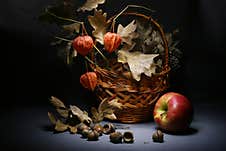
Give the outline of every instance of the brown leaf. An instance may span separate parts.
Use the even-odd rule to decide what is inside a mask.
[[[71,33],[72,35],[74,32],[79,33],[80,27],[81,24],[77,23],[72,23],[74,24],[64,25],[61,27],[65,28],[63,29]]]
[[[72,112],[72,114],[78,117],[80,121],[84,123],[84,122],[87,123],[91,123],[92,121],[92,119],[88,116],[87,112],[80,110],[77,106],[71,105],[70,104],[70,109]]]
[[[110,120],[115,120],[116,118],[116,116],[114,114],[114,109],[116,108],[121,109],[122,105],[122,104],[118,102],[118,99],[114,99],[110,101],[106,98],[102,100],[98,107],[98,111],[97,109],[93,107],[91,108],[91,112],[93,116],[93,121],[98,122],[102,121],[105,118],[112,119]]]
[[[121,109],[122,108],[122,104],[118,102],[118,99],[112,99],[112,100],[108,102],[110,106],[114,107],[115,108]]]
[[[62,117],[67,118],[68,116],[68,112],[70,112],[66,109],[62,109],[58,108],[56,109],[57,111]]]
[[[111,120],[116,120],[117,118],[114,113],[110,114],[106,114],[104,117]]]
[[[106,32],[107,28],[109,25],[109,23],[107,23],[106,18],[107,14],[106,13],[102,13],[102,10],[95,10],[94,12],[94,16],[88,16],[88,20],[90,24],[94,29],[92,32],[93,36],[97,39],[95,40],[101,44],[103,44],[103,39],[104,35]]]
[[[63,102],[61,101],[57,98],[53,96],[51,96],[50,101],[54,106],[54,107],[59,108],[66,108]]]
[[[96,123],[101,122],[104,118],[103,113],[99,113],[96,108],[92,107],[91,109],[92,117],[93,122]]]
[[[69,126],[69,129],[70,133],[74,134],[77,133],[77,126]]]
[[[87,11],[85,10],[90,11],[98,7],[99,4],[101,4],[105,3],[105,0],[87,0],[82,7],[78,8],[77,11]]]
[[[54,125],[56,124],[56,119],[54,115],[50,112],[48,112],[48,116],[51,123]]]
[[[59,132],[62,132],[67,130],[68,129],[68,125],[64,124],[62,121],[58,120],[57,121],[55,126],[55,130]]]

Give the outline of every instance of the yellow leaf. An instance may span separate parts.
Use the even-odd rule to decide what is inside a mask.
[[[90,24],[94,29],[92,33],[93,35],[96,39],[96,41],[100,43],[101,44],[103,44],[103,39],[104,35],[106,32],[108,25],[109,27],[109,23],[107,23],[106,19],[107,15],[106,13],[102,13],[102,10],[95,10],[94,12],[94,16],[88,16],[88,20]]]

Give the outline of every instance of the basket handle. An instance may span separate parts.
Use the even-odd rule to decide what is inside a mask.
[[[147,16],[143,14],[132,12],[129,12],[121,14],[124,15],[132,15],[140,17],[142,17],[147,20],[148,20],[156,26],[160,33],[161,37],[162,38],[165,51],[165,61],[164,68],[165,70],[169,70],[169,54],[168,43],[166,39],[165,34],[162,28],[157,21],[154,20],[151,16]],[[111,22],[112,22],[112,21],[114,17],[114,16],[112,17],[107,21],[108,23]]]

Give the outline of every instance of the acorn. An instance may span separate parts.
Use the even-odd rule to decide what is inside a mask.
[[[90,127],[89,127],[85,124],[84,123],[80,123],[77,128],[77,132],[78,134],[82,134],[82,131],[85,129],[90,129]]]
[[[158,142],[162,143],[164,141],[163,137],[164,139],[164,136],[161,130],[158,130],[154,132],[152,136],[153,142]]]
[[[88,132],[87,139],[89,141],[97,141],[98,140],[99,134],[97,131],[93,130],[93,131]]]
[[[116,144],[121,143],[122,143],[122,140],[123,136],[121,132],[115,132],[111,133],[109,137],[111,142]]]
[[[107,123],[109,124],[105,124],[103,127],[103,133],[105,134],[109,134],[115,132],[115,126],[111,123]]]
[[[133,143],[134,141],[134,137],[132,132],[128,131],[126,131],[125,133],[124,131],[123,138],[124,143]]]
[[[99,136],[101,136],[103,132],[103,128],[101,124],[95,124],[92,129],[98,132],[99,134]]]
[[[85,129],[81,132],[82,138],[87,138],[89,133],[93,132],[92,131],[91,129]]]

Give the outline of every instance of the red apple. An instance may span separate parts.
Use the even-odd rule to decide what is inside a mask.
[[[192,121],[193,117],[193,107],[191,103],[188,99],[188,98],[181,94],[174,92],[169,92],[164,94],[157,100],[157,101],[155,105],[153,113],[154,119],[156,123],[160,128],[169,132],[185,132],[189,127]]]

